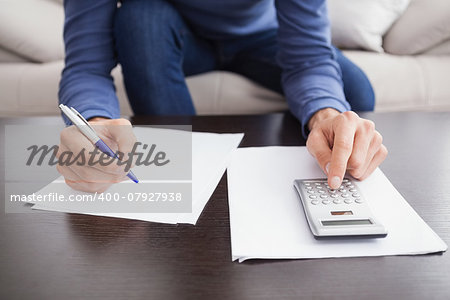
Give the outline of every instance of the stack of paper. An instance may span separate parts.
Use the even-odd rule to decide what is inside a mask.
[[[357,183],[377,219],[388,229],[387,238],[373,239],[316,240],[311,233],[300,201],[293,187],[293,179],[323,178],[324,175],[305,147],[262,147],[260,148],[241,148],[236,151],[227,172],[228,182],[232,251],[232,260],[242,261],[256,258],[267,259],[346,257],[394,255],[411,255],[445,251],[447,246],[409,205],[393,186],[382,172],[378,169],[365,181]]]
[[[189,141],[192,136],[192,212],[188,213],[105,213],[92,212],[83,202],[50,202],[40,203],[33,206],[34,209],[97,215],[174,224],[179,223],[184,223],[195,224],[207,202],[215,189],[220,179],[223,175],[230,161],[231,155],[236,149],[243,138],[243,134],[224,134],[187,132],[175,130],[135,127],[134,132],[138,141],[151,144],[155,131],[159,131],[164,130],[164,135],[167,140],[174,140],[188,134]],[[51,183],[35,194],[38,195],[45,195],[51,193],[57,193],[60,195],[81,195],[85,193],[73,190],[65,184],[64,179],[61,177]],[[105,192],[112,194],[116,193],[125,194],[128,192],[133,192],[136,188],[136,184],[130,181],[126,181],[112,186]],[[145,166],[137,166],[132,170],[141,181],[152,169]]]

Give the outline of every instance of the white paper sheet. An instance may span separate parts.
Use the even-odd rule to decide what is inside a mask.
[[[357,183],[375,215],[388,231],[388,237],[379,239],[331,240],[316,240],[310,232],[302,206],[293,186],[294,179],[323,178],[324,175],[305,147],[261,147],[259,148],[239,148],[233,155],[232,161],[227,171],[232,250],[232,260],[264,259],[315,258],[424,254],[445,251],[448,247],[421,218],[397,191],[382,172],[378,169],[365,181]]]
[[[193,132],[192,137],[192,213],[94,213],[87,208],[82,202],[48,202],[34,205],[33,209],[97,215],[173,224],[182,223],[195,224],[197,221],[202,211],[224,173],[230,161],[231,155],[236,149],[240,143],[244,135],[242,134],[227,134],[203,133]],[[44,195],[52,192],[65,195],[76,194],[84,194],[69,188],[61,177],[34,194],[39,195]],[[177,135],[192,134],[188,132],[173,130],[135,127],[134,130],[137,140],[143,142],[150,142],[152,131],[159,130],[165,130],[168,139],[176,137]],[[112,193],[118,192],[123,194],[128,191],[132,192],[135,185],[132,181],[127,181],[111,186],[105,193]],[[139,179],[147,172],[150,172],[148,168],[144,166],[139,166],[132,169]]]

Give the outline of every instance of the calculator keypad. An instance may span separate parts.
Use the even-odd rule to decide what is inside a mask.
[[[341,186],[336,190],[330,188],[326,181],[320,182],[315,181],[313,182],[303,182],[304,187],[308,194],[311,205],[326,205],[341,204],[343,203],[348,204],[355,203],[360,204],[364,202],[357,188],[349,180],[345,178]]]

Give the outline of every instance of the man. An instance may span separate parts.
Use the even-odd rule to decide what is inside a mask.
[[[374,98],[371,86],[364,73],[331,45],[329,24],[325,0],[125,0],[118,4],[116,0],[65,0],[65,27],[66,63],[60,86],[60,102],[74,107],[93,123],[99,125],[104,138],[121,152],[128,153],[135,142],[129,122],[119,118],[119,109],[110,72],[119,61],[122,67],[127,94],[135,115],[194,115],[195,111],[184,77],[217,69],[227,70],[241,74],[266,87],[285,95],[291,111],[303,123],[303,136],[308,136],[307,147],[327,176],[330,187],[338,188],[347,169],[354,178],[365,179],[386,158],[387,151],[372,122],[359,117],[349,110],[373,110]],[[124,170],[119,166],[72,166],[57,167],[71,187],[86,191],[103,191],[112,183],[124,179]],[[71,126],[62,132],[60,150],[77,152],[84,148],[93,148],[78,131]]]

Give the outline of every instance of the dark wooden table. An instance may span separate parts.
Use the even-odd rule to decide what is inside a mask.
[[[0,214],[0,299],[70,299],[75,298],[142,299],[279,299],[283,298],[380,299],[450,299],[450,253],[416,256],[299,260],[257,260],[241,263],[231,262],[230,239],[226,181],[223,177],[196,225],[168,225],[102,217],[59,213]],[[420,215],[446,243],[450,245],[450,113],[377,113],[363,115],[375,121],[391,154],[381,167],[391,181]],[[177,123],[192,122],[194,130],[218,132],[246,132],[242,146],[304,145],[305,141],[301,138],[300,125],[288,114],[272,114],[261,116],[203,117],[185,118],[134,118],[134,124]],[[11,120],[16,123],[45,122],[59,122],[58,118],[28,119]]]

